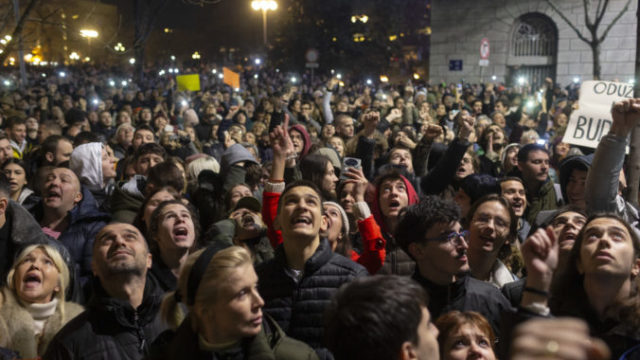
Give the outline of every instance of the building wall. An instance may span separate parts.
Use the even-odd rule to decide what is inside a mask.
[[[489,81],[495,75],[498,81],[507,81],[507,61],[512,35],[517,19],[526,13],[535,12],[544,14],[553,20],[558,30],[558,48],[556,64],[556,83],[567,84],[577,77],[583,80],[593,79],[593,65],[591,48],[580,40],[574,30],[543,0],[432,0],[432,26],[430,60],[430,76],[433,81],[459,82],[463,79],[468,82]],[[636,16],[637,2],[632,0],[629,8],[611,29],[601,49],[601,78],[605,80],[614,80],[627,81],[633,77],[634,70],[636,39]],[[589,36],[585,24],[583,2],[579,0],[554,0],[554,2],[582,33]],[[624,7],[627,0],[611,0],[608,9],[600,26],[598,34],[602,33],[612,20]],[[487,37],[490,42],[489,66],[482,69],[478,64],[481,39]],[[449,62],[453,59],[463,59],[463,71],[449,71]],[[592,7],[590,12],[592,18],[595,11]]]

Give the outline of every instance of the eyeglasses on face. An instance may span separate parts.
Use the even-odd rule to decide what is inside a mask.
[[[430,238],[426,238],[425,241],[434,241],[442,243],[447,242],[455,246],[461,244],[463,239],[467,243],[469,235],[469,230],[464,230],[459,233],[455,232],[446,233],[436,237]]]

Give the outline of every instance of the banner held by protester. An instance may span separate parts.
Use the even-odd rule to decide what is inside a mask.
[[[579,107],[572,112],[567,128],[564,135],[563,142],[576,145],[596,148],[601,138],[608,133],[612,123],[611,114],[611,107],[613,103],[624,99],[633,97],[633,84],[604,81],[586,81],[581,84],[580,90]]]

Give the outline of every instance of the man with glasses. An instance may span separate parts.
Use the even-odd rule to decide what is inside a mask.
[[[415,205],[407,207],[398,224],[395,237],[400,245],[416,262],[416,268],[413,279],[423,286],[429,296],[428,308],[434,319],[447,312],[453,310],[478,312],[485,316],[498,336],[501,310],[510,309],[509,303],[495,286],[473,278],[469,274],[469,267],[467,255],[469,232],[460,228],[460,210],[454,202],[443,200],[436,196],[428,196]]]

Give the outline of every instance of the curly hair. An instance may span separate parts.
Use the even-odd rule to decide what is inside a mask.
[[[409,206],[402,210],[399,222],[396,228],[395,239],[403,250],[409,254],[408,248],[410,244],[416,241],[420,241],[433,225],[440,223],[448,223],[459,221],[461,216],[459,206],[454,202],[450,200],[444,200],[437,196],[431,195],[423,198],[415,205]]]

